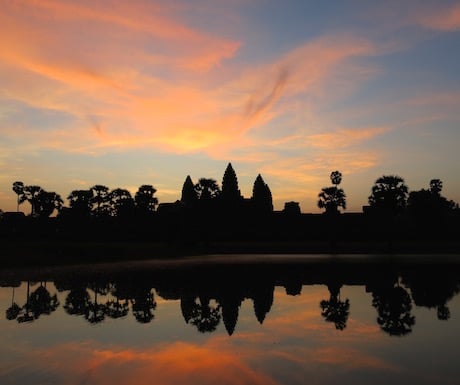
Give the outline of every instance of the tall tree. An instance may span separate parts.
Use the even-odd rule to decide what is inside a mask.
[[[190,176],[188,175],[187,175],[182,188],[181,201],[184,205],[190,207],[194,207],[198,199],[196,190],[192,180]]]
[[[43,190],[40,186],[34,185],[30,185],[32,186],[24,186],[23,193],[23,198],[22,196],[23,201],[27,200],[31,205],[31,217],[36,216],[38,200],[39,195],[40,195]]]
[[[390,213],[397,213],[403,211],[406,207],[408,192],[408,188],[405,184],[404,179],[398,176],[392,175],[384,175],[376,180],[374,185],[372,188],[372,192],[368,199],[371,207],[382,209]]]
[[[17,181],[13,183],[12,190],[16,193],[17,197],[17,212],[19,212],[19,205],[24,202],[24,199],[22,198],[24,194],[24,183],[20,181]]]
[[[343,189],[337,187],[342,182],[342,174],[338,171],[333,171],[330,175],[331,182],[335,185],[334,186],[328,187],[323,187],[321,191],[318,195],[319,200],[317,204],[319,208],[324,208],[327,214],[339,214],[339,208],[346,209],[346,196]]]
[[[261,175],[259,173],[254,182],[253,187],[252,198],[251,198],[253,206],[258,212],[273,212],[273,206],[272,195],[269,187],[264,181]]]
[[[135,195],[135,199],[134,197],[136,207],[140,213],[147,214],[154,212],[156,207],[158,204],[158,199],[154,195],[157,190],[151,185],[141,185]]]
[[[114,215],[118,217],[124,217],[128,216],[133,213],[134,207],[134,201],[132,197],[130,192],[125,189],[117,188],[112,190],[110,194],[111,201]]]
[[[54,192],[49,192],[42,190],[39,194],[37,198],[36,211],[36,215],[43,218],[48,218],[56,209],[58,212],[62,209],[63,201],[60,195]]]
[[[92,212],[98,217],[111,215],[110,195],[110,191],[108,187],[103,185],[94,185],[90,190],[92,191],[92,195],[91,202],[93,206]]]
[[[69,201],[70,208],[70,212],[74,215],[81,217],[89,217],[91,213],[92,206],[93,190],[73,190],[67,198]]]
[[[238,182],[236,174],[233,168],[231,163],[228,163],[227,167],[224,173],[222,184],[222,188],[221,197],[223,201],[230,202],[236,202],[241,200],[241,194],[238,188]]]

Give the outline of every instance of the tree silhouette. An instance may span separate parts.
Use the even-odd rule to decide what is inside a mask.
[[[196,203],[198,199],[197,193],[195,189],[195,186],[192,181],[191,177],[188,174],[183,184],[181,196],[181,202],[187,207],[195,207]]]
[[[129,191],[125,189],[117,188],[112,190],[110,194],[110,199],[112,206],[113,210],[113,214],[118,217],[126,217],[133,213],[134,207],[134,201]]]
[[[63,201],[60,195],[54,192],[49,192],[41,190],[37,197],[36,202],[36,216],[44,218],[49,217],[56,209],[59,213],[63,205]]]
[[[73,190],[67,198],[70,206],[70,210],[72,214],[78,217],[89,217],[91,213],[92,206],[93,190]]]
[[[209,178],[200,178],[198,182],[194,187],[197,194],[198,199],[201,201],[208,201],[216,198],[220,196],[221,192],[220,188],[216,180]]]
[[[90,189],[92,192],[92,196],[90,200],[91,204],[95,206],[92,210],[96,217],[109,216],[111,215],[110,192],[108,187],[103,185],[95,185]]]
[[[141,185],[135,195],[134,201],[138,212],[145,215],[150,214],[155,211],[155,209],[158,204],[158,199],[154,195],[157,190],[151,185]]]
[[[257,212],[269,213],[273,211],[273,206],[272,195],[269,187],[264,181],[261,175],[259,173],[254,182],[253,187],[252,197],[251,199],[253,206]]]
[[[438,195],[439,196],[442,190],[443,186],[443,184],[441,180],[439,179],[432,179],[429,184],[430,188],[430,192],[434,195]]]
[[[343,190],[336,187],[335,185],[331,187],[324,187],[318,195],[319,200],[318,201],[318,208],[324,208],[327,214],[338,214],[339,212],[338,208],[346,209],[346,196]]]
[[[408,188],[405,184],[404,179],[398,176],[390,175],[384,175],[376,180],[374,185],[372,188],[372,192],[368,199],[371,207],[378,208],[390,213],[398,213],[404,210],[406,206],[408,192]]]
[[[338,171],[333,171],[330,176],[331,182],[335,185],[331,187],[323,187],[321,191],[318,195],[319,200],[317,204],[319,208],[324,208],[327,215],[328,214],[338,214],[340,207],[346,210],[346,196],[343,189],[337,187],[342,182],[342,174]]]
[[[332,184],[335,184],[333,185],[337,186],[341,183],[342,179],[342,175],[341,172],[337,171],[332,171],[330,177]]]
[[[22,202],[27,200],[30,203],[31,207],[31,217],[35,217],[37,213],[37,208],[39,196],[43,190],[40,186],[34,185],[30,185],[32,186],[24,186],[23,191],[23,193],[21,197]]]
[[[24,202],[24,198],[23,200],[22,197],[24,193],[24,183],[20,181],[17,181],[13,183],[12,189],[17,195],[17,212],[19,212],[19,205]]]

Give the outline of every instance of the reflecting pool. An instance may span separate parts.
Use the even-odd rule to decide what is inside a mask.
[[[200,384],[459,384],[460,326],[460,264],[456,261],[421,260],[417,257],[391,261],[376,259],[371,263],[364,258],[281,256],[227,256],[184,260],[69,267],[57,269],[0,270],[0,323],[2,335],[0,349],[0,384]]]

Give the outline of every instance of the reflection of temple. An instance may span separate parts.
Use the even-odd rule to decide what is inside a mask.
[[[241,304],[248,299],[253,302],[254,317],[262,325],[273,305],[275,286],[284,287],[287,295],[301,295],[303,285],[327,285],[330,297],[321,301],[318,311],[324,319],[338,330],[345,330],[350,311],[350,302],[348,298],[341,298],[341,288],[346,285],[362,285],[372,296],[371,303],[377,312],[376,320],[382,331],[390,335],[402,336],[412,332],[416,320],[412,313],[414,306],[436,309],[437,319],[448,320],[450,315],[448,301],[460,292],[460,265],[442,265],[392,266],[386,263],[365,265],[329,263],[291,264],[260,264],[254,263],[212,265],[200,264],[148,270],[116,271],[106,275],[100,272],[94,273],[62,275],[54,281],[55,288],[64,294],[63,308],[67,314],[82,317],[89,323],[101,323],[107,318],[117,319],[132,316],[140,323],[154,322],[157,305],[155,294],[166,300],[179,301],[184,321],[201,333],[215,332],[222,323],[229,336],[236,332]],[[17,289],[20,285],[20,279],[2,280],[0,272],[0,284],[12,288],[11,304],[5,311],[6,318],[22,323],[36,321],[43,315],[51,315],[60,305],[57,294],[49,291],[45,283],[54,277],[30,273],[22,287],[26,298],[18,298]]]

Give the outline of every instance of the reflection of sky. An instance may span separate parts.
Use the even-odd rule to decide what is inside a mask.
[[[416,383],[420,384],[453,383],[459,376],[456,359],[460,350],[455,342],[460,333],[459,321],[460,303],[458,296],[449,303],[452,317],[448,322],[437,321],[435,309],[413,308],[416,321],[412,334],[401,338],[391,337],[381,332],[376,322],[376,310],[370,306],[372,296],[365,292],[363,287],[342,287],[341,299],[350,298],[350,316],[345,330],[339,331],[321,317],[319,302],[330,297],[326,286],[304,286],[300,296],[287,296],[283,287],[275,289],[273,306],[261,326],[256,320],[252,300],[245,300],[241,305],[238,322],[234,334],[229,337],[221,323],[215,333],[201,334],[183,321],[179,301],[166,301],[156,295],[157,305],[154,321],[145,325],[138,324],[131,315],[117,320],[107,319],[104,323],[91,326],[81,317],[65,315],[62,308],[65,293],[60,294],[61,307],[51,316],[42,315],[37,321],[20,325],[13,321],[5,321],[3,311],[0,322],[2,332],[0,384],[78,384],[82,383],[101,384],[216,384],[323,384],[354,383],[367,384]],[[0,303],[3,310],[11,304],[11,289],[1,288]],[[16,302],[21,304],[25,297],[25,284],[15,291]],[[53,293],[52,284],[46,286]]]

